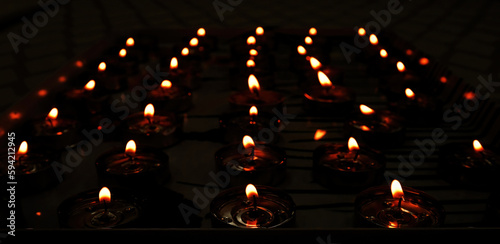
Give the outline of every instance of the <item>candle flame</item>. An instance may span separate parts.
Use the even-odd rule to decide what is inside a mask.
[[[442,83],[446,83],[447,81],[447,77],[443,76],[441,77],[440,78],[440,82]]]
[[[312,26],[309,30],[309,35],[313,36],[316,35],[317,35],[317,29],[313,27]]]
[[[313,43],[313,41],[311,37],[310,36],[306,36],[304,40],[304,42],[308,45],[314,44]]]
[[[94,89],[95,87],[95,80],[90,80],[84,87],[85,90],[90,91]]]
[[[307,52],[305,48],[301,45],[300,44],[297,48],[297,52],[301,55],[303,55],[307,54]]]
[[[419,59],[419,64],[423,66],[427,65],[428,63],[429,65],[429,59],[425,57],[423,57]]]
[[[252,93],[259,92],[260,90],[260,86],[258,81],[254,74],[250,74],[248,79],[248,83],[249,89]]]
[[[358,35],[361,36],[362,36],[366,35],[366,30],[363,28],[359,28],[358,31]]]
[[[474,150],[477,152],[481,152],[485,150],[484,149],[481,144],[478,140],[474,140],[473,143]]]
[[[83,62],[81,60],[77,60],[75,63],[75,66],[79,68],[83,67]]]
[[[28,150],[28,145],[26,141],[23,141],[20,145],[18,150],[18,154],[26,154]]]
[[[314,136],[314,140],[317,141],[323,138],[326,134],[327,133],[326,130],[318,129],[317,129]]]
[[[199,28],[197,31],[197,35],[201,37],[201,36],[205,36],[206,34],[206,30],[203,28]]]
[[[171,81],[167,80],[163,80],[160,86],[165,89],[168,89],[172,87],[172,85]]]
[[[184,56],[190,55],[189,54],[189,49],[186,47],[184,47],[181,51],[181,55]]]
[[[472,91],[467,91],[469,92],[465,92],[463,96],[464,96],[465,99],[470,100],[474,99],[475,97],[475,93]]]
[[[126,145],[125,149],[125,153],[128,154],[134,155],[136,151],[136,144],[134,140],[129,140]]]
[[[126,57],[127,53],[126,49],[121,49],[119,52],[119,56],[123,58]]]
[[[194,37],[189,41],[189,45],[193,47],[197,46],[199,42],[197,38],[195,37]]]
[[[255,61],[251,59],[249,59],[248,61],[247,59],[246,65],[248,68],[253,67],[255,67]]]
[[[255,33],[256,31],[256,35],[263,35],[264,34],[264,30],[263,27],[259,27],[261,26],[257,27]]]
[[[313,57],[312,56],[309,60],[312,68],[315,70],[316,70],[320,69],[322,65],[320,61],[317,59]]]
[[[256,188],[253,184],[248,184],[246,187],[245,192],[248,199],[248,200],[253,201],[254,195],[257,199],[259,197],[258,194],[258,192]]]
[[[328,77],[324,72],[320,71],[318,71],[318,79],[321,85],[321,86],[326,87],[332,87],[332,83]]]
[[[105,62],[101,62],[98,67],[98,71],[102,72],[106,70],[106,66],[107,67]]]
[[[388,55],[387,51],[385,49],[381,49],[380,51],[380,55],[382,58],[386,58]]]
[[[362,104],[358,107],[360,107],[361,114],[362,113],[365,115],[371,115],[375,113],[375,111],[369,107],[363,104]]]
[[[58,115],[58,109],[56,108],[52,108],[47,117],[47,118],[52,119],[57,119]]]
[[[247,44],[250,45],[255,45],[256,43],[256,38],[253,36],[249,36],[247,39]]]
[[[144,113],[144,117],[152,118],[154,115],[155,111],[154,107],[151,103],[149,104],[145,107]]]
[[[370,131],[370,128],[369,127],[365,125],[361,125],[360,129],[361,127],[361,130],[366,131]]]
[[[104,187],[100,190],[99,195],[99,202],[105,202],[109,203],[111,200],[111,195],[110,190],[106,187]]]
[[[170,69],[177,69],[178,67],[178,61],[176,57],[172,57],[170,64]]]
[[[369,40],[372,45],[377,45],[378,43],[378,39],[375,34],[371,34],[369,37]]]
[[[252,116],[257,116],[258,114],[258,110],[256,106],[252,106],[249,110],[249,115]]]
[[[410,56],[413,55],[413,51],[411,49],[407,49],[406,51],[406,55]]]
[[[415,95],[413,91],[409,88],[406,88],[405,91],[406,96],[410,99],[414,99]]]
[[[357,150],[359,150],[359,147],[357,141],[352,137],[350,137],[348,141],[348,147],[350,151]]]
[[[255,49],[251,49],[250,51],[249,49],[249,53],[251,56],[255,56],[258,55],[258,51]]]
[[[397,62],[397,67],[398,71],[403,72],[406,70],[405,67],[405,65],[400,61]]]
[[[394,179],[391,184],[391,192],[394,199],[398,199],[404,197],[404,193],[401,185],[399,181],[395,179]]]
[[[245,135],[242,140],[243,145],[245,149],[254,148],[255,146],[255,144],[253,140],[250,136],[246,135]]]
[[[126,46],[130,47],[133,46],[134,46],[135,42],[135,40],[131,37],[129,37],[126,41]]]

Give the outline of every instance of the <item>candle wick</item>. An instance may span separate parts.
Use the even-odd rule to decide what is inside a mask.
[[[257,211],[257,199],[256,195],[253,195],[253,201],[254,211]]]
[[[354,162],[355,160],[356,162],[359,155],[359,150],[355,150]]]
[[[104,207],[104,214],[106,215],[108,210],[107,207],[106,200],[103,201]]]
[[[151,125],[152,123],[152,121],[150,117],[149,116],[145,118],[147,119],[149,124]]]
[[[46,119],[49,123],[50,125],[50,127],[54,127],[53,122],[48,116]]]
[[[257,88],[253,88],[252,91],[252,92],[258,99],[260,97],[259,90]]]

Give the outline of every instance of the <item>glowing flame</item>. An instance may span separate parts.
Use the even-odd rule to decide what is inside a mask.
[[[477,152],[481,152],[485,150],[484,149],[481,144],[478,140],[474,140],[473,143],[474,150]]]
[[[361,130],[366,131],[370,131],[370,128],[369,127],[365,125],[362,125],[360,126]]]
[[[413,51],[411,49],[407,49],[406,51],[406,55],[410,56],[413,55]]]
[[[446,83],[447,81],[447,77],[443,76],[441,77],[440,78],[440,82],[442,83]]]
[[[252,74],[250,76],[249,74],[248,83],[249,89],[252,93],[259,92],[260,90],[260,86],[258,81],[256,77]]]
[[[199,42],[197,38],[195,37],[194,37],[189,41],[189,45],[193,47],[197,46]]]
[[[134,155],[136,151],[136,144],[134,140],[129,140],[126,145],[125,149],[125,153],[128,154]]]
[[[313,27],[309,29],[309,35],[310,35],[312,36],[317,35],[317,31],[316,28]]]
[[[318,78],[321,85],[321,86],[326,87],[332,87],[332,84],[330,80],[326,74],[321,71],[318,71]]]
[[[126,57],[127,53],[126,49],[121,49],[119,52],[119,56],[123,58]]]
[[[84,87],[85,90],[90,91],[94,89],[95,87],[95,80],[90,80]]]
[[[400,61],[397,62],[397,67],[398,71],[403,72],[406,70],[405,67],[405,65]]]
[[[409,88],[406,88],[405,91],[406,96],[410,99],[414,99],[415,95],[413,91]]]
[[[106,187],[104,187],[100,190],[99,195],[99,202],[105,202],[109,203],[111,200],[111,195],[110,190]]]
[[[263,27],[257,27],[255,33],[256,31],[256,35],[263,35],[264,34],[264,30]]]
[[[314,140],[317,140],[315,141],[322,139],[326,134],[327,133],[326,130],[318,129],[317,129],[314,136]]]
[[[251,49],[249,52],[249,53],[251,56],[255,56],[258,55],[258,51],[255,49]]]
[[[131,37],[129,37],[126,41],[126,46],[130,47],[133,46],[134,46],[135,42],[135,40]]]
[[[307,45],[311,45],[313,42],[312,38],[308,36],[306,36],[304,40],[304,41]]]
[[[144,117],[148,117],[150,118],[154,116],[155,111],[154,107],[151,103],[149,104],[145,107],[144,113]]]
[[[257,116],[258,114],[258,110],[256,106],[252,106],[249,110],[249,115],[252,116]]]
[[[469,92],[465,92],[463,96],[464,96],[465,99],[470,100],[474,99],[475,97],[475,93],[472,91],[467,91]]]
[[[26,141],[23,141],[20,145],[18,150],[18,154],[26,154],[28,150],[28,145]]]
[[[182,57],[183,56],[185,56],[189,55],[189,49],[186,47],[184,47],[181,52]]]
[[[388,55],[387,51],[385,49],[381,49],[380,51],[380,55],[382,58],[386,58]]]
[[[297,52],[301,55],[303,55],[307,54],[307,52],[305,48],[301,45],[300,44],[297,48]]]
[[[253,140],[250,136],[246,135],[245,135],[242,140],[243,145],[245,149],[252,148],[256,147],[255,146],[255,144]]]
[[[79,68],[83,67],[83,62],[81,60],[77,60],[75,63],[75,66]]]
[[[425,57],[423,57],[419,59],[419,64],[423,66],[427,65],[428,63],[429,65],[429,59]]]
[[[375,34],[371,34],[369,37],[369,40],[372,45],[377,45],[378,43],[378,39]]]
[[[258,192],[256,188],[253,184],[248,184],[245,190],[246,195],[248,199],[248,200],[253,201],[255,195],[255,198],[258,198]]]
[[[170,64],[170,69],[177,69],[178,67],[178,61],[176,57],[172,57]]]
[[[320,61],[313,57],[312,56],[309,60],[312,68],[315,70],[316,70],[320,69],[322,65]]]
[[[394,179],[391,184],[391,192],[394,199],[398,199],[404,197],[404,193],[401,185],[399,181],[395,179]]]
[[[45,89],[41,89],[37,92],[38,96],[43,97],[47,95],[48,93],[49,92]]]
[[[107,67],[105,62],[101,62],[98,67],[98,71],[101,71],[102,72],[106,70],[106,66]]]
[[[163,80],[160,86],[165,89],[168,89],[172,87],[172,83],[168,80]]]
[[[199,28],[197,31],[197,35],[201,37],[201,36],[205,36],[206,34],[206,30],[203,28]]]
[[[58,115],[58,109],[56,108],[52,108],[47,117],[47,118],[52,119],[57,119]]]
[[[366,30],[363,28],[359,28],[358,31],[358,35],[361,36],[362,36],[366,35]]]
[[[362,113],[365,115],[371,115],[375,113],[375,111],[369,107],[363,104],[362,104],[358,107],[360,107],[361,114]]]
[[[248,61],[247,59],[246,65],[248,68],[253,67],[255,67],[255,61],[250,59]]]
[[[255,45],[256,43],[256,38],[253,36],[249,36],[247,39],[247,44],[250,45]]]
[[[350,137],[348,141],[348,147],[350,151],[357,150],[359,150],[359,147],[357,141],[352,137]]]

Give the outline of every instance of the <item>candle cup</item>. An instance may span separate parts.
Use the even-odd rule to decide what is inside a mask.
[[[233,110],[238,111],[248,111],[252,106],[256,106],[258,110],[263,112],[272,113],[274,108],[279,111],[283,111],[283,103],[285,99],[284,96],[277,92],[264,90],[261,90],[258,95],[253,93],[249,91],[244,91],[235,93],[229,97],[229,102]]]
[[[308,89],[304,94],[304,110],[308,113],[312,115],[325,116],[329,117],[342,118],[347,114],[351,112],[354,106],[355,98],[354,92],[349,89],[345,87],[336,85],[336,86],[329,88],[319,86],[315,86]]]
[[[219,149],[215,154],[216,169],[232,172],[231,175],[228,186],[237,186],[251,183],[274,186],[279,184],[286,178],[286,156],[285,151],[273,145],[266,145],[256,144],[253,156],[251,154],[249,149],[244,149],[240,142],[239,144],[232,144]]]
[[[393,199],[390,187],[387,185],[369,188],[358,194],[355,200],[355,217],[356,225],[362,227],[404,228],[421,227],[437,227],[443,224],[445,216],[445,211],[441,204],[435,199],[429,195],[421,191],[408,187],[403,187],[404,195],[404,201],[401,202],[401,209],[398,208],[399,199]]]
[[[212,201],[210,207],[213,227],[227,227],[250,228],[272,228],[293,226],[295,217],[295,204],[289,195],[277,189],[266,186],[255,186],[259,194],[256,207],[247,199],[244,186],[239,186],[220,192]]]
[[[500,156],[494,153],[493,151],[486,149],[482,152],[476,152],[471,145],[459,143],[451,143],[441,147],[439,151],[440,163],[438,166],[438,172],[444,179],[453,184],[459,185],[476,190],[480,189],[484,190],[493,189],[500,184],[498,176],[500,173]]]
[[[167,147],[177,144],[182,138],[182,123],[173,113],[157,114],[150,118],[145,118],[144,113],[140,112],[131,115],[124,120],[123,133],[126,138],[132,139],[145,146],[155,148]]]
[[[263,129],[270,128],[281,128],[281,121],[278,119],[272,119],[276,117],[271,114],[265,113],[260,113],[256,116],[250,116],[247,110],[238,112],[226,113],[221,116],[219,120],[220,129],[225,142],[232,143],[241,142],[241,138],[247,134],[253,138],[265,139],[262,141],[256,141],[261,144],[270,143],[274,143],[278,141],[277,133],[273,138],[260,138],[259,134]]]
[[[426,82],[413,73],[408,71],[402,72],[395,70],[390,74],[383,77],[379,79],[377,90],[382,94],[386,96],[388,102],[399,102],[404,94],[406,88],[410,88],[415,91],[423,91],[425,86]]]
[[[61,150],[67,147],[71,147],[81,140],[81,135],[80,130],[81,126],[78,121],[71,118],[57,117],[59,118],[51,120],[45,119],[33,120],[28,122],[26,127],[30,129],[27,129],[30,133],[25,136],[28,137],[32,137],[34,144],[45,144],[50,145],[55,150]]]
[[[76,117],[81,121],[87,121],[93,116],[97,114],[105,113],[109,113],[110,108],[110,104],[109,102],[110,96],[105,94],[101,91],[93,90],[88,90],[75,88],[68,90],[61,95],[57,98],[58,102],[62,106],[62,110],[69,110],[76,111]]]
[[[169,163],[169,157],[164,153],[162,151],[150,149],[138,149],[134,155],[129,155],[124,152],[123,148],[111,150],[99,156],[96,161],[95,164],[100,183],[103,185],[116,186],[121,186],[131,188],[138,188],[153,185],[161,185],[169,180],[170,176]]]
[[[438,100],[424,94],[419,93],[412,99],[400,95],[400,100],[393,102],[389,102],[388,106],[390,110],[401,115],[404,119],[404,124],[410,126],[420,126],[425,125],[429,126],[438,125],[442,120],[442,103]]]
[[[159,87],[149,92],[144,104],[153,103],[158,110],[159,111],[163,111],[176,113],[180,113],[187,112],[192,106],[192,93],[190,89],[183,86],[177,85],[169,88],[165,88]]]
[[[60,225],[65,228],[94,229],[97,228],[121,228],[140,227],[139,223],[142,216],[143,211],[140,205],[140,200],[126,190],[118,189],[111,189],[112,194],[112,198],[110,202],[106,203],[106,207],[99,200],[99,190],[93,190],[81,193],[64,200],[59,206],[57,211]]]
[[[175,69],[170,69],[168,79],[171,80],[172,84],[176,86],[178,85],[186,87],[192,90],[194,90],[198,89],[201,85],[201,75],[198,70],[183,69],[177,68]]]
[[[350,152],[346,144],[335,144],[331,143],[324,144],[316,148],[313,153],[313,178],[322,185],[331,189],[342,191],[349,191],[363,189],[367,187],[379,184],[382,182],[385,169],[385,157],[379,152],[367,148],[358,149],[357,156],[355,151]]]

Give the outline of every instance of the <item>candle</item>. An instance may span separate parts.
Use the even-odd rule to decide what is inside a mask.
[[[179,62],[177,58],[178,57],[172,57],[170,63],[169,75],[169,79],[173,84],[177,85],[181,85],[190,89],[194,89],[199,88],[201,80],[200,73],[195,69],[190,69],[189,67],[185,68],[179,67]]]
[[[342,84],[343,82],[344,72],[341,70],[330,65],[325,65],[320,62],[316,57],[311,56],[308,63],[309,67],[307,67],[305,72],[299,74],[299,86],[304,89],[308,87],[317,85],[318,81],[317,76],[318,71],[320,71],[326,75],[330,81],[335,81],[336,84]]]
[[[451,183],[475,189],[485,189],[483,190],[492,189],[499,185],[498,175],[500,172],[500,156],[492,150],[484,147],[482,145],[478,140],[474,140],[472,144],[458,143],[452,143],[442,146],[439,151],[440,153],[440,162],[438,169],[438,173],[445,179]]]
[[[431,86],[427,79],[422,79],[414,72],[410,69],[401,61],[397,61],[395,64],[391,62],[391,65],[393,65],[390,70],[387,74],[380,77],[378,85],[378,90],[387,97],[388,102],[399,102],[402,93],[406,88],[410,88],[416,91],[428,91]]]
[[[242,138],[242,143],[235,144],[231,144],[220,149],[215,154],[215,158],[216,168],[220,170],[230,170],[237,173],[231,175],[230,185],[234,186],[251,183],[251,182],[264,185],[276,185],[280,183],[285,179],[286,173],[286,156],[285,151],[274,145],[255,144],[254,140],[250,136],[246,135]]]
[[[56,108],[52,108],[48,114],[44,119],[39,119],[28,123],[31,128],[31,133],[34,137],[34,142],[38,144],[42,144],[42,143],[50,145],[55,149],[62,149],[67,146],[71,146],[79,141],[80,137],[79,129],[80,125],[77,121],[72,119],[59,116],[59,110]]]
[[[264,90],[261,90],[260,85],[255,75],[251,74],[248,78],[248,91],[239,92],[232,94],[229,98],[229,102],[234,110],[243,110],[247,111],[252,106],[256,106],[259,110],[271,113],[274,108],[278,109],[280,112],[282,109],[284,100],[284,96],[277,92]]]
[[[59,102],[64,105],[71,106],[71,110],[79,111],[76,115],[80,121],[84,120],[88,120],[94,115],[104,112],[108,112],[110,106],[108,102],[109,96],[99,89],[99,86],[96,87],[96,81],[92,79],[88,81],[85,85],[79,88],[73,88],[68,90],[64,92],[60,96],[56,98]]]
[[[128,83],[128,77],[124,68],[119,66],[115,63],[112,65],[108,65],[108,63],[103,61],[99,63],[96,71],[91,73],[91,77],[95,77],[95,82],[101,84],[104,90],[111,92],[121,91],[127,88],[129,84]],[[118,54],[115,55],[118,56]]]
[[[444,209],[438,201],[429,195],[421,191],[408,187],[401,187],[401,185],[397,180],[393,180],[390,187],[386,185],[369,188],[358,195],[355,200],[355,212],[357,224],[361,226],[372,226],[388,228],[434,227],[442,225],[445,217]]]
[[[229,72],[230,77],[229,81],[229,85],[232,90],[236,90],[240,91],[243,90],[248,89],[248,77],[253,74],[254,76],[259,77],[259,83],[262,88],[269,90],[275,88],[274,74],[269,64],[264,63],[252,57],[245,61],[244,66],[239,63],[235,63],[230,67]]]
[[[147,103],[154,103],[159,111],[165,111],[169,112],[180,113],[187,112],[192,106],[192,93],[190,89],[181,85],[175,85],[169,80],[163,80],[158,88],[150,91],[145,101]]]
[[[210,207],[213,226],[220,227],[257,228],[272,228],[288,226],[292,225],[295,217],[295,204],[289,195],[277,189],[265,186],[258,186],[250,185],[235,187],[219,193],[212,201]]]
[[[378,184],[382,181],[385,168],[385,157],[380,153],[365,147],[361,149],[354,138],[350,137],[348,144],[335,143],[323,144],[315,149],[313,155],[313,175],[316,181],[329,188],[342,191],[345,190],[362,189],[373,185]]]
[[[67,199],[60,204],[57,211],[61,227],[72,228],[82,228],[86,229],[99,228],[115,228],[136,227],[142,216],[143,211],[137,198],[128,191],[119,189],[113,189],[112,193],[107,187],[103,187],[100,191],[94,190],[84,192]]]
[[[410,125],[435,125],[441,122],[442,118],[442,105],[440,101],[431,96],[421,93],[415,93],[411,88],[406,88],[404,91],[405,96],[400,95],[400,99],[396,101],[390,101],[388,105],[389,109],[401,115],[405,120],[405,124]]]
[[[109,150],[98,157],[95,164],[99,179],[102,184],[114,186],[127,186],[131,188],[138,188],[150,185],[160,185],[164,183],[170,178],[169,163],[169,157],[161,151],[148,148],[142,148],[138,150],[135,141],[129,140],[124,150],[120,148]]]

